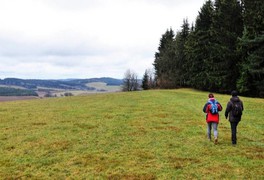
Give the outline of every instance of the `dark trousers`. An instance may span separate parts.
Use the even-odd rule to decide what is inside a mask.
[[[237,126],[239,122],[240,121],[236,122],[230,122],[231,126],[231,136],[232,144],[236,144],[237,142],[237,135],[236,137],[237,131]]]

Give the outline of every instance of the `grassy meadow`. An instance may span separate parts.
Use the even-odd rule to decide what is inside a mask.
[[[224,117],[224,112],[220,112],[219,137],[219,143],[215,145],[207,140],[205,116],[202,109],[207,100],[208,93],[189,89],[179,89],[177,90],[158,90],[131,92],[124,92],[44,99],[4,102],[0,102],[0,179],[264,179],[264,125],[263,121],[264,113],[264,99],[242,97],[245,109],[242,120],[238,126],[238,146],[232,146],[230,124]],[[215,94],[216,99],[221,103],[224,109],[231,95]]]

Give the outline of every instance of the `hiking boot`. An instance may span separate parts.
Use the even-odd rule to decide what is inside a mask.
[[[214,140],[214,144],[217,144],[218,143],[218,139],[217,136]]]

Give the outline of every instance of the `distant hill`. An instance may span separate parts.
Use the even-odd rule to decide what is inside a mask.
[[[50,91],[58,90],[73,91],[97,91],[97,88],[92,86],[90,88],[89,84],[98,82],[107,84],[105,85],[108,86],[121,86],[123,81],[124,80],[118,79],[116,79],[108,77],[104,77],[100,78],[80,79],[69,79],[51,80],[29,79],[10,78],[0,79],[0,86],[3,87],[7,87],[10,89],[3,89],[3,93],[0,92],[0,96],[6,96],[6,94],[10,94],[6,90],[10,90],[11,94],[13,95],[20,95],[22,91],[20,90],[13,90],[16,89],[25,89],[23,92],[25,91],[30,92],[34,91],[37,92],[41,91],[45,91],[50,94]],[[18,94],[17,94],[13,92],[18,92]]]
[[[111,78],[105,77],[101,77],[103,78],[80,79],[58,80],[46,80],[28,79],[8,78],[1,80],[0,78],[0,85],[13,86],[23,87],[24,88],[34,90],[38,88],[36,87],[55,88],[61,89],[76,90],[92,90],[93,88],[87,86],[87,83],[96,82],[103,82],[107,84],[108,85],[114,85],[119,86],[122,84],[122,80],[118,79]]]

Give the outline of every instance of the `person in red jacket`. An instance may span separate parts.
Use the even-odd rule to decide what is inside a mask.
[[[222,109],[222,107],[220,103],[215,99],[213,94],[211,92],[208,96],[209,98],[206,104],[204,105],[203,112],[206,113],[207,131],[208,138],[211,142],[211,130],[213,127],[214,135],[214,143],[217,144],[218,142],[218,129],[217,131],[219,120],[219,111],[223,110]]]

